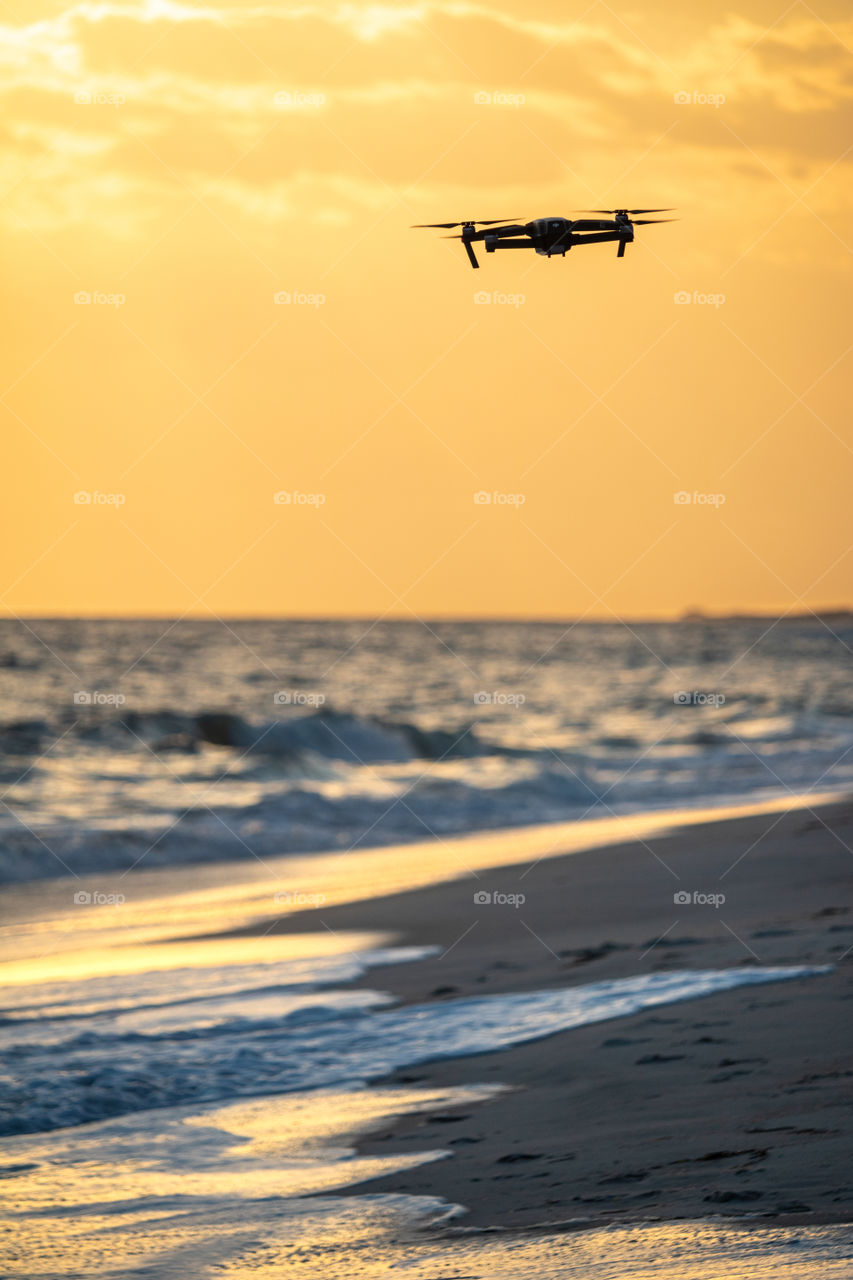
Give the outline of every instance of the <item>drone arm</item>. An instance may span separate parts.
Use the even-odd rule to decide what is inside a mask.
[[[618,224],[612,219],[575,219],[572,224],[572,228],[573,232],[585,232],[615,230]]]
[[[609,231],[592,233],[573,236],[572,242],[574,246],[596,243],[615,241],[624,241],[625,239],[619,231]]]

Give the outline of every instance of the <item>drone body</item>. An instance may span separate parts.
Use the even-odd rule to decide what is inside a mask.
[[[613,214],[613,219],[600,220],[557,217],[539,218],[524,224],[512,223],[505,219],[468,221],[438,224],[418,224],[422,226],[446,229],[461,227],[461,234],[447,238],[461,239],[473,269],[480,267],[473,246],[475,242],[483,242],[487,253],[505,249],[532,249],[542,257],[562,256],[574,246],[612,241],[618,243],[617,257],[624,256],[626,245],[634,240],[634,226],[673,220],[639,219],[635,224],[631,216],[637,214],[670,211],[665,209],[595,210],[590,212]],[[490,228],[478,231],[478,227]]]

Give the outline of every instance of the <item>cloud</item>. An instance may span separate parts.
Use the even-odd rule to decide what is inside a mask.
[[[144,219],[146,185],[152,207],[168,188],[212,186],[209,196],[240,207],[246,217],[268,222],[294,206],[283,193],[297,174],[304,199],[305,175],[314,174],[318,190],[340,182],[332,207],[345,218],[350,197],[361,208],[417,186],[419,197],[437,187],[568,186],[577,174],[578,196],[613,181],[648,153],[667,160],[672,175],[709,164],[741,183],[775,174],[785,183],[812,181],[845,151],[853,92],[844,40],[853,38],[853,23],[840,23],[834,32],[811,15],[793,16],[771,28],[738,14],[676,38],[661,24],[668,46],[656,48],[602,4],[583,19],[522,15],[484,4],[192,5],[170,0],[87,2],[55,10],[45,4],[34,21],[0,30],[5,127],[0,135],[2,173],[13,190],[6,207],[46,228],[62,217],[88,217],[81,193],[88,182],[104,201],[98,216],[108,226],[111,203],[124,233],[128,224],[122,200],[135,200],[134,221]],[[725,100],[722,109],[707,103],[709,96]]]

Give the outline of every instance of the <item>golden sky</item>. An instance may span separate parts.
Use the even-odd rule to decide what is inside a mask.
[[[2,239],[7,290],[2,408],[7,458],[2,603],[14,614],[668,617],[694,605],[712,611],[816,608],[852,602],[850,371],[852,19],[843,3],[674,4],[497,0],[385,4],[127,0],[12,0],[2,8]],[[677,206],[681,222],[641,229],[621,262],[611,244],[574,249],[563,259],[485,253],[472,273],[460,245],[409,224],[459,218],[531,218],[615,206]]]

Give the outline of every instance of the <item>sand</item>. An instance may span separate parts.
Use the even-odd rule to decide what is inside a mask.
[[[853,1024],[853,802],[704,823],[630,843],[495,870],[425,889],[324,909],[323,926],[338,931],[386,930],[403,943],[440,943],[442,955],[412,964],[374,970],[363,984],[391,991],[406,1003],[578,984],[666,969],[709,969],[743,965],[832,965],[831,973],[756,989],[749,987],[567,1032],[503,1052],[424,1065],[380,1082],[439,1087],[476,1083],[505,1083],[511,1090],[493,1102],[408,1116],[359,1142],[361,1152],[384,1154],[446,1149],[448,1158],[363,1184],[355,1194],[389,1191],[441,1197],[466,1207],[465,1226],[521,1229],[725,1216],[751,1221],[798,1224],[850,1221],[853,1175],[850,1146]],[[281,930],[317,929],[317,912],[280,921]],[[474,893],[490,893],[493,901],[476,903]]]

